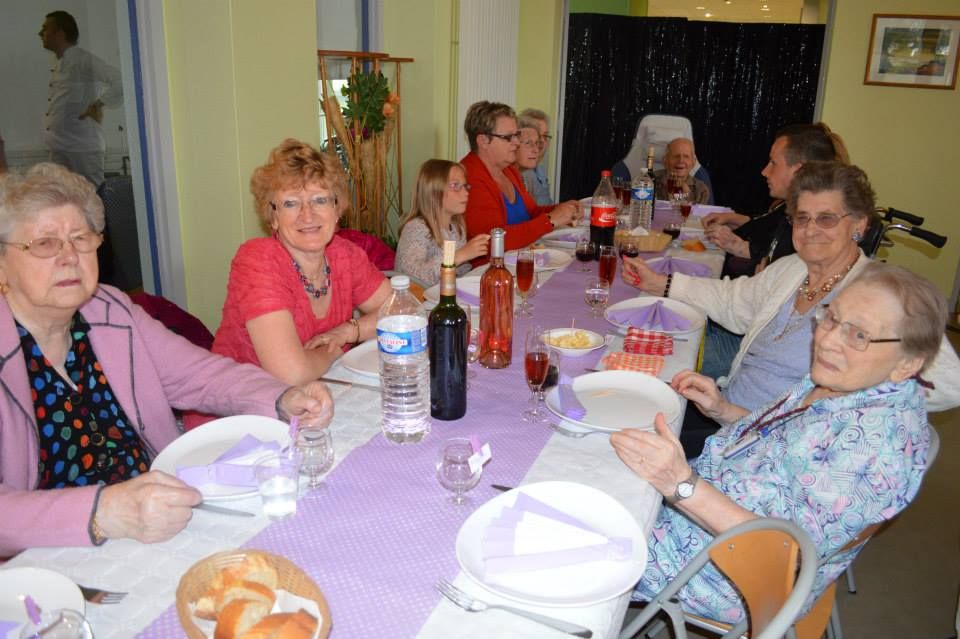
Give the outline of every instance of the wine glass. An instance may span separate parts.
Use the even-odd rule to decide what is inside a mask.
[[[466,330],[467,356],[468,369],[467,370],[467,386],[469,390],[469,380],[476,377],[476,372],[469,366],[477,361],[479,352],[478,337],[478,332],[473,326],[473,317],[472,313],[473,309],[470,303],[464,302],[458,300],[458,303],[465,312],[467,321]]]
[[[615,246],[601,246],[598,268],[598,277],[606,282],[608,288],[612,286],[616,271],[617,259],[617,254]]]
[[[332,467],[334,460],[334,451],[332,439],[332,435],[328,429],[317,427],[299,428],[296,443],[296,448],[301,454],[300,474],[307,477],[309,488],[314,489],[319,487],[322,482],[322,476]]]
[[[609,285],[605,280],[598,278],[593,278],[587,282],[584,292],[586,304],[591,308],[591,317],[597,318],[602,317],[603,311],[606,306],[609,296]]]
[[[36,621],[29,621],[21,630],[20,639],[33,639],[40,636],[46,639],[93,639],[93,632],[89,623],[81,613],[72,609],[63,608],[42,612]]]
[[[589,272],[591,268],[588,263],[596,258],[596,245],[587,237],[582,237],[576,242],[575,255],[577,260],[581,262],[581,272]]]
[[[544,331],[538,326],[534,326],[526,333],[524,367],[527,384],[532,393],[531,398],[532,407],[521,414],[524,421],[534,423],[541,423],[547,420],[546,412],[542,409],[540,392],[547,378],[551,365],[558,367],[556,360],[557,353],[546,343]]]
[[[522,318],[528,318],[532,316],[531,309],[527,299],[529,293],[533,285],[535,268],[534,253],[532,249],[520,249],[517,254],[516,275],[516,285],[521,298],[521,303],[515,310],[515,316]]]
[[[442,443],[436,465],[437,478],[440,484],[445,488],[454,492],[451,502],[456,505],[460,505],[466,502],[464,494],[476,486],[480,479],[483,467],[478,464],[472,469],[469,460],[474,453],[471,441],[465,438],[451,438]]]
[[[639,257],[639,246],[636,237],[631,235],[628,235],[623,238],[619,248],[621,258],[628,257]]]
[[[675,248],[681,247],[680,246],[679,236],[682,228],[682,224],[677,222],[670,222],[664,226],[663,231],[672,238],[671,246]]]

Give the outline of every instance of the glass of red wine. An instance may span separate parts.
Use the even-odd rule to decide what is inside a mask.
[[[681,232],[682,224],[677,222],[671,222],[664,226],[663,231],[673,239],[671,245],[675,248],[680,246],[679,240],[679,236]]]
[[[598,277],[607,283],[608,288],[612,286],[616,271],[617,259],[617,254],[615,246],[601,246],[598,269]]]
[[[551,368],[555,367],[559,371],[558,353],[549,347],[545,340],[545,333],[541,327],[535,326],[528,330],[526,335],[524,367],[526,380],[531,393],[531,407],[522,413],[522,419],[527,422],[540,423],[547,421],[547,412],[542,408],[540,392],[546,381]]]
[[[577,242],[575,250],[576,259],[581,263],[581,272],[589,272],[591,269],[588,263],[594,259],[596,255],[596,245],[586,237],[582,237]]]
[[[520,249],[517,254],[516,273],[516,286],[521,298],[521,303],[515,310],[515,316],[522,318],[528,318],[532,316],[532,307],[528,301],[528,296],[534,284],[535,274],[535,255],[533,249]]]
[[[627,235],[622,238],[619,249],[621,259],[622,258],[629,257],[639,257],[639,248],[637,240],[635,236]]]

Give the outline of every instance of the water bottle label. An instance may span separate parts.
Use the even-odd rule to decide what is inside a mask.
[[[645,201],[646,200],[652,200],[654,195],[654,191],[652,187],[639,186],[632,188],[632,199],[635,200]]]
[[[425,327],[404,332],[384,330],[378,327],[377,332],[379,350],[384,353],[395,355],[404,355],[417,354],[425,351],[427,346],[427,328]]]

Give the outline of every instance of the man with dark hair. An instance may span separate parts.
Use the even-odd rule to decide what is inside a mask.
[[[49,84],[48,107],[45,120],[45,138],[50,154],[50,160],[84,176],[97,186],[103,181],[105,144],[101,128],[104,106],[115,107],[122,105],[123,97],[120,71],[77,45],[79,32],[75,18],[65,11],[55,11],[48,13],[39,33],[44,48],[54,53],[56,57]]]

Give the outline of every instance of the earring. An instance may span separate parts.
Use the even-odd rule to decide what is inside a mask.
[[[856,243],[859,243],[863,238],[862,234],[858,231],[855,231],[852,236],[852,240]]]
[[[5,282],[1,282],[3,283],[0,283],[0,295],[6,295],[9,293],[10,289],[9,285]]]

